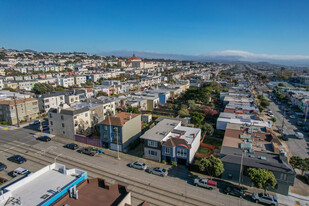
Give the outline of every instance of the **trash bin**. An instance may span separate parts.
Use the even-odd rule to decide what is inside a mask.
[[[102,149],[98,149],[99,154],[100,153],[103,153],[103,150]]]

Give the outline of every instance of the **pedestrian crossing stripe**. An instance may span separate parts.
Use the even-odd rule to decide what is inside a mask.
[[[18,129],[18,127],[14,127],[14,129]]]
[[[5,128],[5,130],[8,130],[10,128]]]

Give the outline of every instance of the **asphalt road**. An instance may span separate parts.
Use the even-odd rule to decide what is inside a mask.
[[[308,134],[307,134],[299,129],[296,125],[297,119],[291,119],[286,113],[286,117],[284,121],[284,133],[289,139],[286,143],[288,146],[291,153],[296,156],[300,156],[302,158],[308,158],[309,156],[309,141]],[[283,105],[279,105],[275,104],[271,99],[270,101],[270,105],[269,107],[272,111],[274,115],[277,119],[277,122],[275,123],[278,128],[281,128],[284,114],[282,109],[281,108],[285,106]],[[304,134],[304,139],[299,139],[295,137],[296,132],[300,132]],[[265,93],[264,96],[268,96]]]
[[[249,200],[244,200],[231,196],[225,195],[218,189],[211,191],[206,189],[193,186],[193,179],[197,177],[204,177],[201,175],[197,175],[192,173],[183,167],[171,167],[169,170],[169,176],[164,178],[150,174],[144,171],[135,170],[126,165],[131,162],[124,159],[118,160],[112,157],[103,154],[93,157],[87,156],[68,149],[63,148],[63,143],[53,140],[50,142],[41,142],[35,139],[34,134],[38,131],[34,131],[27,129],[19,129],[15,130],[0,130],[0,161],[8,165],[8,169],[0,172],[0,177],[4,177],[8,179],[13,179],[7,174],[11,171],[21,166],[33,172],[55,161],[54,159],[57,155],[62,154],[57,158],[57,162],[65,164],[69,168],[77,167],[88,172],[89,177],[96,177],[100,176],[106,179],[108,183],[121,183],[127,186],[132,193],[132,201],[133,205],[138,205],[143,200],[147,200],[153,205],[246,205],[257,205]],[[5,159],[14,154],[19,154],[29,159],[26,163],[19,165],[8,161]],[[156,162],[148,161],[147,163],[149,167],[159,166]],[[142,162],[147,160],[140,159]]]

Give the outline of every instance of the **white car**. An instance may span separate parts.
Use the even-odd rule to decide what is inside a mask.
[[[291,120],[292,119],[293,119],[297,118],[293,115],[290,115]]]
[[[296,135],[295,136],[299,139],[303,139],[304,138],[304,134],[300,132],[296,132]]]
[[[15,169],[12,174],[14,178],[15,177],[21,175],[27,175],[31,173],[31,172],[26,169],[25,169],[21,167],[20,167],[16,169]]]
[[[162,176],[167,176],[168,174],[167,170],[164,169],[159,167],[154,167],[156,168],[151,168],[149,171],[149,173],[161,176],[164,177]]]
[[[147,165],[145,163],[141,162],[132,162],[129,166],[136,169],[146,170],[147,169]]]
[[[197,178],[195,179],[194,180],[194,185],[197,186],[198,186],[210,189],[210,190],[218,188],[217,187],[217,182],[215,181],[204,178],[201,179]]]
[[[278,201],[277,197],[269,194],[259,193],[255,193],[252,195],[252,199],[255,200],[256,203],[264,203],[270,205],[278,206]]]

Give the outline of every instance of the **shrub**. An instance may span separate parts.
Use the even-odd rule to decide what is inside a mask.
[[[165,164],[166,164],[166,160],[162,160],[162,163]]]
[[[177,165],[176,161],[171,161],[171,163],[173,166],[177,166]]]
[[[276,122],[277,120],[274,116],[272,119],[273,122]]]

